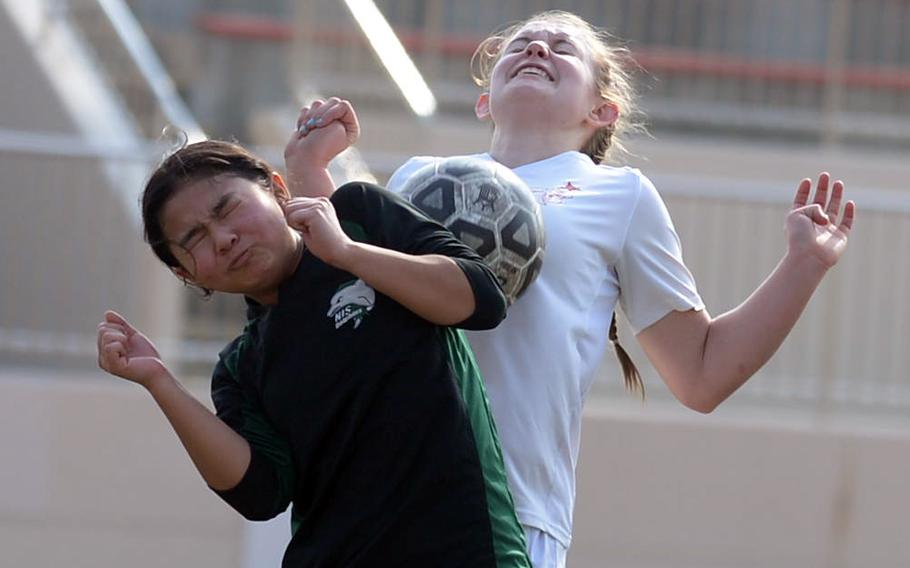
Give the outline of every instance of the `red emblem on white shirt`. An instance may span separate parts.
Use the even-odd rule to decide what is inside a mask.
[[[532,190],[540,205],[556,204],[560,204],[573,197],[572,193],[582,190],[579,186],[575,186],[571,181],[567,181],[564,185],[552,189],[536,190]]]

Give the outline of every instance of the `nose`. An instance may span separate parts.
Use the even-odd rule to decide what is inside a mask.
[[[230,251],[238,239],[235,231],[234,231],[229,227],[222,225],[218,225],[213,230],[213,242],[217,252],[222,253]]]
[[[549,53],[549,48],[545,41],[539,40],[535,40],[528,43],[526,47],[525,51],[528,56],[536,56],[542,58],[548,57]]]

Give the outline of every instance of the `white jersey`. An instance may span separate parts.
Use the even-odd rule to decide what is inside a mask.
[[[542,208],[548,242],[540,276],[510,308],[506,320],[496,329],[468,334],[486,385],[504,453],[508,476],[520,522],[548,533],[569,547],[575,495],[575,470],[579,448],[582,407],[607,344],[609,326],[617,299],[636,334],[672,311],[704,308],[692,277],[682,260],[679,241],[665,206],[651,182],[636,169],[596,165],[587,155],[571,151],[512,170],[530,186]],[[397,192],[415,170],[440,158],[417,157],[410,160],[391,177],[388,188]],[[487,153],[473,157],[492,161]]]

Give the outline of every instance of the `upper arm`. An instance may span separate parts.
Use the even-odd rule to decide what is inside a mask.
[[[709,387],[706,383],[705,362],[705,352],[711,320],[706,310],[671,311],[658,321],[641,332],[636,337],[649,360],[674,396],[687,407],[704,412],[710,411],[715,404],[708,402]]]
[[[404,199],[378,187],[365,184],[350,184],[354,187],[341,186],[332,201],[340,200],[344,211],[360,223],[375,245],[411,255],[437,255],[450,258],[460,269],[475,301],[474,314],[454,326],[472,329],[484,329],[493,327],[504,318],[506,306],[505,298],[497,278],[479,255],[471,248],[459,240],[445,227],[429,218]]]
[[[647,178],[639,176],[640,184],[627,224],[625,234],[616,262],[616,271],[620,289],[619,302],[635,333],[639,333],[674,311],[702,310],[704,305],[697,291],[694,279],[683,260],[681,244],[665,205],[656,190]]]
[[[665,204],[648,178],[639,175],[640,185],[616,265],[620,289],[619,302],[645,353],[673,394],[688,406],[702,369],[702,357],[710,318],[697,291],[694,279],[683,260],[681,244]]]

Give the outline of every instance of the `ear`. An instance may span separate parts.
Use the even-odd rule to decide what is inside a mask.
[[[609,101],[601,101],[591,110],[586,118],[586,122],[595,127],[596,130],[603,128],[612,126],[619,117],[619,108],[616,103]]]
[[[286,183],[282,177],[277,171],[273,171],[271,174],[272,187],[276,198],[279,202],[283,202],[291,198],[291,196]]]
[[[491,120],[489,98],[489,92],[484,92],[479,95],[475,105],[475,116],[481,121],[486,121]]]

